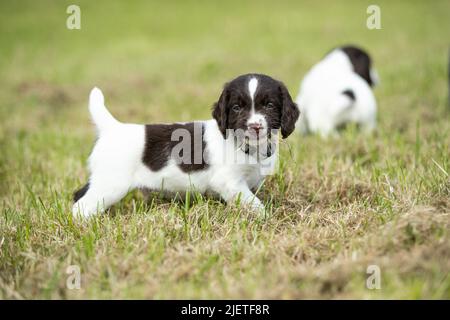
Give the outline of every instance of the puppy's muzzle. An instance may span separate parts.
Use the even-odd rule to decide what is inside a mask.
[[[261,130],[262,132],[263,126],[259,123],[252,123],[248,125],[248,131],[251,136],[258,137],[260,133]]]

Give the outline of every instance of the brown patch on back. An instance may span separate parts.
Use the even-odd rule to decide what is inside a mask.
[[[187,156],[183,155],[183,149],[178,156],[182,159],[187,159],[187,161],[178,164],[179,168],[185,173],[206,169],[208,166],[204,160],[203,153],[206,147],[206,143],[203,138],[204,134],[204,127],[202,123],[191,122],[184,124],[179,123],[171,124],[157,124],[145,126],[145,145],[142,162],[153,171],[158,171],[165,167],[170,159],[173,148],[183,141],[181,137],[179,141],[172,141],[172,136],[175,130],[184,130],[190,137],[190,155]],[[200,132],[200,134],[195,135],[195,132]],[[201,139],[201,141],[195,141]]]

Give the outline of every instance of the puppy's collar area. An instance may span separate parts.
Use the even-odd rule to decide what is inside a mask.
[[[250,155],[255,155],[255,153],[258,157],[267,158],[271,157],[273,154],[272,145],[270,142],[267,146],[267,148],[263,148],[266,152],[261,153],[258,151],[260,151],[258,147],[251,146],[247,143],[244,143],[241,147],[241,149],[245,154]]]
[[[256,155],[258,159],[260,158],[265,159],[271,157],[274,153],[274,149],[276,142],[277,141],[272,141],[272,134],[269,132],[266,139],[267,139],[267,144],[263,144],[261,145],[259,144],[255,146],[250,144],[249,142],[249,138],[247,137],[244,138],[244,141],[238,148],[246,154],[252,156]],[[236,139],[235,142],[237,142]],[[236,136],[235,139],[237,138]]]

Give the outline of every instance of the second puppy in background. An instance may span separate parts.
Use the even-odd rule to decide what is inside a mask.
[[[376,114],[377,104],[371,88],[378,82],[378,77],[371,65],[372,63],[370,56],[363,50],[354,46],[343,46],[333,50],[328,54],[308,72],[301,83],[300,90],[296,101],[301,111],[301,114],[296,126],[301,133],[318,133],[324,137],[337,134],[337,130],[349,123],[355,123],[365,131],[371,132],[376,127]]]

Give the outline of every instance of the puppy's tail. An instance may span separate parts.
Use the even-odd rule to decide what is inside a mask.
[[[111,115],[111,113],[107,109],[104,103],[104,97],[100,89],[94,87],[91,91],[89,99],[89,110],[93,121],[97,128],[100,133],[105,130],[120,123]]]

